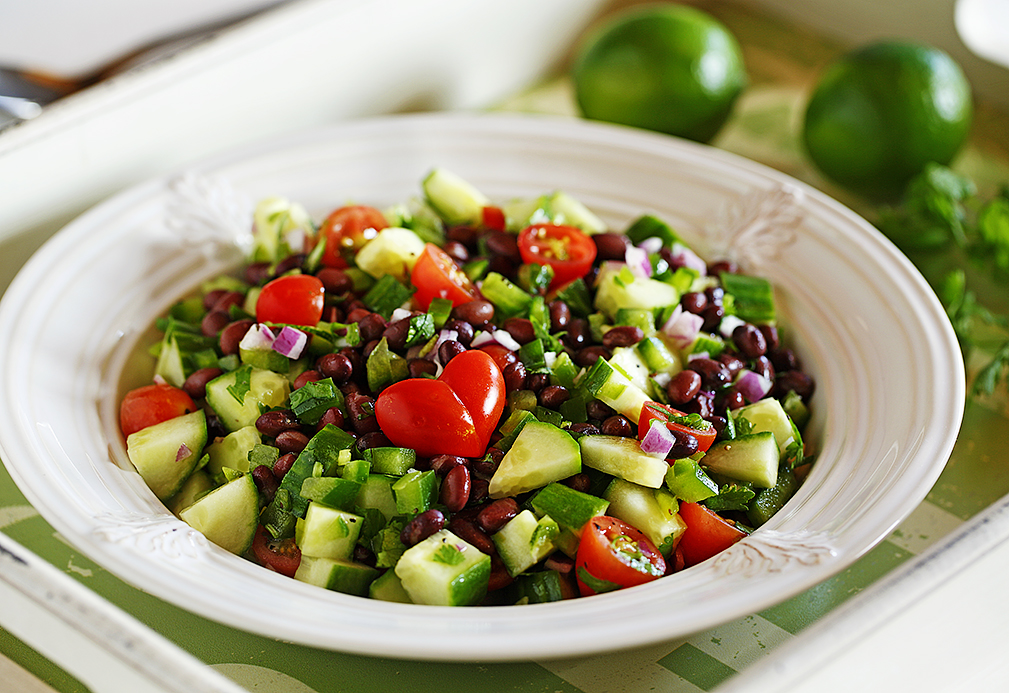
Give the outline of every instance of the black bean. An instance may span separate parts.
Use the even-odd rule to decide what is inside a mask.
[[[757,327],[749,323],[745,323],[734,328],[732,334],[732,339],[733,343],[741,354],[748,359],[753,359],[765,355],[767,348],[767,344],[763,334]]]
[[[683,370],[672,377],[666,387],[667,395],[672,403],[677,404],[683,404],[690,401],[700,390],[702,383],[702,379],[700,374],[693,370]]]
[[[603,346],[589,346],[581,349],[575,352],[573,359],[576,365],[583,367],[589,367],[595,364],[600,358],[609,359],[611,355],[610,350]]]
[[[481,299],[477,299],[472,301],[464,303],[454,307],[451,312],[451,317],[468,323],[474,327],[480,327],[485,325],[493,319],[494,315],[494,306],[488,301]]]
[[[369,313],[357,322],[362,342],[367,342],[380,339],[386,327],[386,321],[379,313]]]
[[[635,435],[634,427],[628,419],[620,414],[616,414],[604,420],[600,428],[601,433],[605,435],[629,437]]]
[[[324,355],[317,360],[317,368],[325,377],[330,378],[336,383],[341,384],[347,382],[353,376],[354,368],[350,358],[344,353],[332,353]]]
[[[595,234],[591,237],[596,247],[597,255],[597,259],[602,261],[609,260],[624,260],[627,249],[630,243],[626,235],[616,233],[608,232],[606,233]]]
[[[591,337],[591,330],[587,320],[580,318],[572,318],[569,323],[563,341],[569,348],[576,350],[586,345],[589,341]]]
[[[324,267],[317,272],[316,276],[323,284],[324,289],[327,294],[336,295],[341,295],[353,290],[353,280],[343,269],[328,267]]]
[[[566,329],[571,319],[571,312],[569,306],[563,301],[559,300],[551,301],[548,307],[551,321],[551,329],[555,332],[562,331]]]
[[[438,347],[438,358],[442,365],[447,365],[450,360],[456,356],[467,350],[460,342],[453,340],[446,340]]]
[[[517,236],[511,233],[499,231],[490,231],[483,237],[488,251],[493,255],[502,256],[514,263],[521,263],[522,259],[517,242]]]
[[[525,389],[527,377],[527,372],[524,365],[520,360],[506,366],[503,371],[503,375],[507,391],[510,392]]]
[[[481,529],[489,534],[493,534],[499,530],[509,521],[518,514],[519,510],[518,504],[514,498],[503,498],[492,502],[483,507],[477,515],[476,520]]]
[[[541,405],[547,408],[556,409],[562,404],[570,398],[571,394],[568,389],[560,385],[550,385],[543,388],[538,395],[538,400]]]
[[[439,476],[443,477],[452,469],[457,466],[465,466],[468,462],[467,458],[454,455],[443,454],[432,457],[430,460],[431,469]]]
[[[407,547],[413,546],[433,535],[445,527],[446,519],[441,510],[432,508],[416,516],[407,523],[401,532],[400,539]]]
[[[475,332],[473,325],[462,320],[456,319],[450,319],[444,324],[443,329],[455,331],[457,334],[456,342],[457,341],[464,346],[469,346],[474,336]]]
[[[201,399],[205,397],[206,393],[206,384],[223,373],[222,369],[214,367],[207,367],[196,370],[188,376],[183,385],[183,388],[190,397],[194,399]]]
[[[570,424],[568,430],[572,433],[578,435],[598,435],[600,432],[596,426],[587,422],[577,422]]]
[[[471,489],[471,478],[469,469],[463,465],[458,465],[449,470],[441,482],[439,500],[452,512],[457,512],[465,507],[469,500]]]
[[[772,394],[776,397],[783,397],[787,395],[789,391],[793,391],[801,398],[807,402],[812,396],[815,390],[815,382],[809,375],[801,371],[796,370],[792,370],[777,374],[775,380]]]
[[[578,473],[563,480],[563,483],[567,486],[579,492],[586,493],[590,490],[591,484],[591,480],[588,474],[584,473]]]
[[[413,378],[417,378],[425,376],[434,376],[437,372],[437,367],[435,363],[424,358],[413,358],[408,361],[408,369],[409,377]]]
[[[702,292],[688,292],[683,294],[680,300],[680,305],[684,311],[694,314],[701,315],[708,305],[708,297]]]
[[[389,348],[398,351],[404,349],[409,333],[411,321],[411,317],[405,317],[388,324],[382,334],[387,341]]]
[[[627,325],[614,326],[603,335],[602,342],[604,346],[611,349],[619,347],[628,347],[638,343],[644,338],[644,332],[640,327]]]
[[[297,430],[301,425],[291,410],[273,410],[264,413],[259,416],[255,423],[256,429],[264,435],[271,437],[276,437],[281,433],[285,431]]]
[[[533,341],[536,337],[535,331],[532,322],[527,318],[513,317],[504,321],[503,327],[518,343],[523,345]]]
[[[465,244],[458,241],[449,240],[441,247],[445,252],[458,263],[464,263],[468,261],[470,256],[469,251]]]
[[[305,434],[297,430],[285,430],[278,434],[275,439],[275,446],[280,449],[282,454],[291,453],[297,454],[304,450],[310,440]]]
[[[702,386],[714,389],[722,387],[728,384],[730,380],[729,371],[721,362],[708,358],[696,358],[689,361],[686,368],[696,372],[701,376],[702,382]]]
[[[363,452],[366,449],[382,447],[389,447],[392,445],[390,440],[380,431],[373,431],[361,435],[357,440],[355,445],[358,450]]]
[[[231,317],[227,311],[213,310],[204,315],[201,321],[201,331],[206,337],[215,336],[229,324]]]
[[[780,340],[778,331],[776,326],[768,324],[758,326],[764,337],[768,351],[776,350],[780,345]]]
[[[692,456],[697,453],[699,445],[697,438],[681,430],[675,429],[671,429],[671,433],[674,440],[672,447],[667,455],[668,459],[680,459]]]

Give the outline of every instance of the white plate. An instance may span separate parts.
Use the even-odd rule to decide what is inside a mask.
[[[16,483],[44,517],[82,551],[124,579],[174,604],[235,627],[312,646],[384,656],[458,660],[524,659],[579,655],[672,639],[753,613],[807,589],[849,565],[889,533],[924,497],[948,459],[960,424],[965,393],[961,354],[941,306],[914,267],[870,225],[831,199],[775,171],[714,149],[644,132],[565,119],[494,115],[431,114],[378,118],[305,133],[212,161],[183,176],[157,180],[125,191],[74,221],[43,247],[20,273],[0,304],[0,452]],[[500,201],[562,188],[587,204],[617,229],[644,211],[660,215],[709,258],[732,252],[748,271],[764,275],[775,284],[785,332],[818,382],[808,438],[819,451],[815,469],[793,499],[765,526],[724,554],[694,568],[643,586],[582,600],[529,606],[459,609],[382,603],[325,591],[287,579],[216,548],[168,513],[131,467],[116,428],[117,399],[125,387],[138,383],[138,366],[130,361],[155,317],[199,281],[239,261],[233,238],[247,232],[247,201],[276,193],[304,203],[316,216],[350,200],[384,207],[418,193],[421,176],[434,165],[446,166]]]

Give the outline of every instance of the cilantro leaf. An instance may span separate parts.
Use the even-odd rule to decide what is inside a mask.
[[[718,494],[702,501],[706,507],[717,512],[734,510],[741,511],[745,511],[756,494],[751,488],[735,484],[728,484],[721,487]]]

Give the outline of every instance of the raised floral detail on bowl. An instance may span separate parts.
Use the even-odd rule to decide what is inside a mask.
[[[156,553],[170,559],[189,558],[197,558],[210,549],[210,543],[203,535],[169,514],[157,515],[148,515],[130,512],[105,512],[97,516],[93,533],[103,539],[114,543],[128,545],[142,553]]]
[[[244,252],[248,251],[252,244],[253,204],[250,198],[237,190],[224,178],[202,176],[189,171],[170,182],[170,194],[166,207],[166,224],[183,239],[195,245],[214,244],[235,244]]]
[[[771,572],[779,572],[794,565],[814,566],[835,556],[836,552],[832,538],[829,534],[821,532],[816,533],[803,531],[786,533],[769,530],[762,530],[747,537],[717,556],[713,564],[714,569],[721,574],[750,577]]]
[[[745,269],[751,271],[766,267],[778,259],[787,248],[795,242],[798,227],[804,219],[803,209],[805,194],[800,188],[785,184],[775,184],[770,190],[754,190],[720,207],[706,229],[707,236],[712,256],[733,260]]]

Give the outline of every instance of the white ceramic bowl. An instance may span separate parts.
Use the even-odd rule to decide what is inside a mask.
[[[175,176],[133,187],[86,213],[45,244],[16,278],[0,304],[0,454],[19,487],[48,522],[89,556],[134,585],[213,620],[276,638],[342,651],[425,659],[499,660],[583,655],[678,637],[753,613],[807,589],[849,565],[888,534],[923,499],[948,459],[960,424],[965,393],[961,356],[953,332],[932,291],[911,264],[869,224],[833,200],[775,171],[714,149],[644,132],[565,119],[499,115],[434,114],[390,117],[338,125],[240,151]],[[712,260],[728,254],[774,283],[786,334],[818,382],[807,438],[819,452],[814,469],[797,494],[770,522],[730,550],[701,565],[643,586],[586,599],[539,605],[457,609],[378,602],[334,593],[288,579],[220,550],[167,512],[130,465],[117,426],[117,402],[123,391],[149,375],[149,365],[136,360],[154,318],[199,282],[241,261],[235,240],[248,232],[250,201],[269,195],[286,195],[319,216],[350,200],[384,207],[417,194],[422,175],[437,164],[457,172],[498,201],[562,189],[584,202],[617,230],[644,211],[659,215]]]

